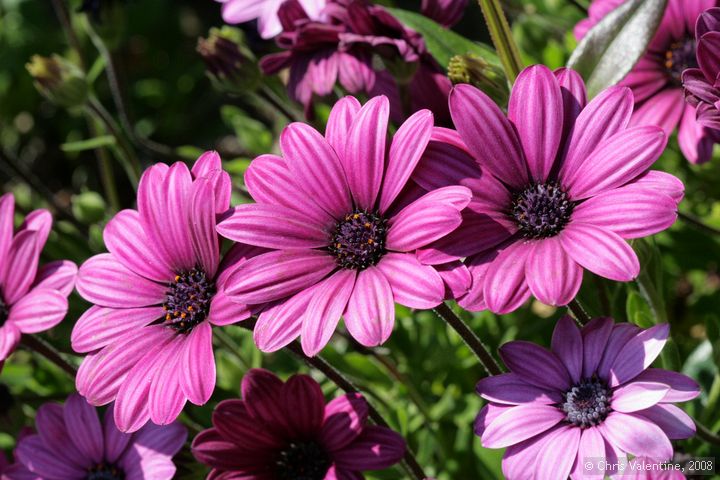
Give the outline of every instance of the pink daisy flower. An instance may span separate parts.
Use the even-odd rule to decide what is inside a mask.
[[[366,425],[369,407],[361,394],[346,394],[326,403],[320,385],[307,375],[294,375],[285,383],[269,371],[254,368],[243,377],[241,389],[243,399],[223,400],[214,410],[212,419],[213,427],[200,433],[193,441],[192,449],[197,460],[214,468],[208,478],[220,480],[233,478],[330,480],[363,478],[362,471],[387,469],[401,460],[405,452],[405,442],[399,434],[385,427]]]
[[[109,252],[92,257],[81,266],[76,287],[83,298],[94,304],[77,322],[71,336],[73,350],[87,354],[79,370],[76,382],[78,392],[94,405],[104,405],[116,399],[115,419],[121,431],[136,431],[150,419],[157,424],[167,424],[177,417],[187,400],[195,404],[204,404],[211,396],[216,378],[211,326],[227,325],[249,317],[252,311],[247,305],[230,302],[223,292],[228,275],[227,266],[241,264],[259,250],[236,244],[221,261],[219,236],[215,233],[216,216],[229,208],[231,189],[229,175],[222,170],[220,157],[214,152],[209,152],[200,157],[191,171],[182,161],[172,165],[156,164],[143,174],[138,189],[138,210],[122,210],[108,223],[104,231],[104,239]]]
[[[669,325],[661,324],[645,330],[628,323],[614,324],[611,318],[596,318],[580,330],[570,317],[563,317],[556,326],[549,351],[532,343],[521,341],[510,342],[500,347],[500,354],[510,373],[484,378],[477,384],[477,392],[489,402],[480,412],[475,423],[475,430],[485,448],[507,448],[502,463],[503,472],[508,479],[551,478],[584,478],[583,473],[590,471],[597,475],[604,468],[600,464],[589,470],[585,462],[603,459],[612,464],[630,455],[664,461],[673,458],[673,448],[670,440],[690,438],[696,432],[693,420],[672,403],[691,400],[699,395],[699,386],[689,377],[675,372],[649,367],[663,349],[669,333]]]
[[[52,226],[52,215],[46,210],[36,210],[28,214],[17,232],[14,232],[14,196],[8,193],[0,197],[0,365],[14,351],[23,333],[28,334],[41,332],[52,328],[61,322],[68,310],[67,296],[73,291],[77,269],[75,264],[69,261],[57,261],[49,263],[39,268],[39,257],[46,242]]]
[[[149,425],[132,434],[121,433],[116,427],[113,420],[113,406],[109,407],[101,423],[96,410],[77,394],[70,396],[64,404],[46,403],[37,411],[36,422],[37,434],[31,434],[20,439],[15,450],[17,463],[3,472],[2,480],[142,480],[147,479],[168,480],[173,479],[176,469],[172,459],[185,442],[187,435],[186,429],[178,422],[164,427]]]
[[[375,97],[363,106],[353,97],[345,97],[333,107],[324,136],[308,125],[294,122],[283,131],[279,141],[283,156],[263,155],[252,161],[244,180],[256,204],[239,205],[231,216],[217,225],[220,234],[235,241],[273,249],[240,265],[228,278],[224,294],[241,303],[276,302],[260,315],[254,332],[256,344],[262,351],[274,351],[286,345],[300,334],[304,353],[315,356],[327,343],[342,315],[349,333],[363,345],[373,346],[383,343],[391,334],[394,323],[394,302],[414,308],[431,308],[443,301],[445,290],[442,278],[436,270],[419,262],[414,251],[448,234],[461,223],[460,212],[470,200],[470,192],[466,187],[454,186],[437,189],[411,202],[402,199],[402,193],[429,140],[434,116],[428,111],[419,111],[401,125],[391,142],[387,141],[389,106],[387,97]]]
[[[631,125],[656,125],[662,127],[669,136],[678,127],[678,141],[683,154],[691,163],[700,163],[708,161],[712,155],[712,148],[715,140],[712,132],[705,128],[697,121],[694,107],[685,103],[683,99],[682,74],[685,69],[697,67],[696,52],[695,25],[699,15],[705,10],[718,5],[717,0],[669,0],[663,19],[647,51],[624,80],[620,84],[630,87],[633,91],[637,108],[632,119]],[[603,17],[622,4],[625,0],[594,0],[589,9],[589,18],[582,21],[575,27],[575,34],[578,39],[582,38],[590,28],[600,21]]]
[[[720,84],[718,80],[720,73],[720,58],[717,54],[720,50],[720,8],[715,7],[703,12],[697,21],[695,37],[697,42],[697,63],[700,68],[690,68],[685,70],[682,77],[687,102],[696,107],[698,123],[709,129],[716,138],[720,138],[720,111],[718,107],[720,103]]]
[[[567,305],[576,295],[582,282],[583,269],[616,281],[630,281],[638,275],[640,266],[636,255],[625,239],[644,237],[668,228],[677,218],[677,205],[683,194],[683,185],[677,178],[661,172],[647,171],[666,146],[666,138],[659,126],[628,127],[633,105],[632,91],[625,87],[609,88],[586,105],[584,84],[575,72],[563,69],[555,75],[544,66],[532,66],[522,71],[513,87],[507,117],[488,96],[470,85],[456,85],[450,97],[450,109],[458,133],[439,128],[412,178],[427,190],[451,185],[465,185],[473,191],[473,198],[463,214],[463,225],[444,239],[418,251],[418,257],[425,264],[438,264],[464,257],[474,280],[471,289],[459,302],[465,309],[505,313],[515,310],[532,295],[548,305]]]
[[[280,20],[278,16],[278,11],[285,0],[216,0],[222,3],[222,16],[224,21],[229,24],[238,24],[248,22],[254,20],[258,21],[257,27],[258,31],[262,38],[267,39],[273,38],[282,32],[283,28]],[[319,20],[322,16],[322,12],[327,2],[326,0],[297,0],[305,11],[310,19],[315,20]]]

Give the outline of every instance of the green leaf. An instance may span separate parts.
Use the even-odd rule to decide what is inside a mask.
[[[432,20],[417,13],[395,8],[387,8],[391,13],[407,26],[422,34],[429,52],[445,69],[453,56],[472,53],[495,65],[501,65],[497,55],[490,46],[470,40],[438,24]]]
[[[629,321],[643,328],[647,328],[652,327],[655,323],[652,310],[648,304],[637,291],[633,290],[628,293],[626,304],[628,322]]]
[[[97,149],[102,147],[115,145],[116,141],[114,137],[110,135],[103,135],[105,136],[100,136],[89,139],[61,144],[60,149],[65,152],[76,152]]]
[[[661,20],[668,0],[628,0],[605,17],[586,34],[569,59],[568,66],[579,72],[585,80],[589,96],[593,97],[603,89],[615,84],[625,77],[641,57],[652,39]]]
[[[107,206],[103,198],[99,193],[92,191],[88,191],[72,197],[72,210],[75,217],[81,222],[85,224],[91,224],[99,221],[103,219]]]

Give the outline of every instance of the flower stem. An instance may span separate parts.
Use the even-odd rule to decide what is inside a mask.
[[[590,316],[583,307],[575,297],[567,306],[570,311],[572,315],[581,326],[583,326],[590,322],[591,318]]]
[[[459,334],[466,344],[474,353],[489,375],[497,375],[502,374],[502,370],[483,344],[480,339],[468,326],[464,321],[453,312],[447,304],[443,303],[434,308],[436,313],[454,329]]]
[[[700,219],[690,214],[678,212],[678,218],[679,218],[691,226],[699,230],[711,235],[720,235],[720,229],[709,225],[705,223]]]
[[[697,436],[701,439],[709,443],[716,445],[720,445],[720,436],[712,431],[701,423],[696,420],[693,420],[696,426]]]
[[[38,353],[56,365],[72,377],[76,376],[77,372],[76,368],[68,362],[48,343],[38,337],[30,335],[23,335],[21,338],[21,344],[27,348]]]
[[[484,15],[487,26],[508,80],[512,83],[522,69],[523,65],[518,48],[514,40],[510,27],[500,4],[500,0],[478,0],[480,6]]]
[[[299,343],[296,340],[285,348],[304,361],[310,366],[321,372],[331,381],[341,389],[347,393],[360,393],[359,389],[339,371],[320,356],[310,357],[305,355]],[[403,462],[405,467],[416,480],[424,480],[426,475],[411,451],[407,447]],[[369,412],[369,416],[377,425],[389,428],[388,424],[376,409],[368,403]]]

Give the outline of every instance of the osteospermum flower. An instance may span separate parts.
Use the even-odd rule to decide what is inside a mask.
[[[689,377],[675,372],[649,367],[662,350],[669,333],[669,325],[663,324],[644,330],[630,323],[616,324],[609,318],[594,319],[580,330],[569,316],[557,322],[549,351],[530,342],[514,341],[500,347],[500,354],[510,373],[484,378],[477,384],[477,392],[490,403],[481,410],[475,422],[475,430],[485,448],[507,448],[502,463],[503,474],[509,479],[544,478],[579,478],[608,471],[598,461],[614,464],[628,455],[662,461],[672,459],[673,449],[670,440],[689,438],[696,432],[693,420],[672,403],[691,400],[699,394],[699,386]]]
[[[395,432],[386,427],[366,425],[369,406],[360,394],[346,394],[326,403],[320,385],[307,375],[294,375],[285,384],[272,373],[261,369],[252,369],[242,380],[242,399],[223,400],[214,410],[212,419],[213,427],[200,433],[193,441],[192,448],[196,459],[214,468],[208,478],[253,478],[271,480],[299,479],[316,480],[354,479],[362,478],[362,471],[385,469],[399,462],[405,452],[405,441]]]
[[[172,459],[186,441],[187,430],[179,423],[164,426],[148,425],[133,434],[122,433],[116,428],[113,418],[113,406],[109,407],[101,422],[95,409],[77,394],[70,396],[64,405],[57,403],[46,403],[38,409],[36,420],[37,433],[25,436],[19,440],[15,451],[16,465],[10,467],[3,473],[2,480],[139,480],[144,479],[166,480],[173,479],[176,469]]]
[[[278,15],[278,11],[285,0],[216,0],[222,3],[222,16],[224,21],[229,24],[239,24],[254,20],[258,21],[257,29],[262,38],[268,39],[276,36],[281,33],[283,29],[281,21]],[[326,4],[326,0],[297,0],[310,18],[314,20],[320,19],[322,15],[322,11]]]
[[[14,232],[14,196],[9,193],[0,197],[0,365],[13,352],[21,338],[21,334],[37,333],[50,329],[62,321],[68,310],[67,298],[73,288],[77,271],[76,265],[69,261],[55,261],[39,267],[38,263],[41,252],[46,242],[52,226],[52,215],[46,210],[36,210],[28,214],[17,232]]]
[[[290,124],[281,134],[280,145],[284,157],[263,154],[252,162],[245,176],[246,186],[257,203],[237,206],[232,216],[218,224],[219,234],[236,241],[273,249],[239,266],[228,278],[224,294],[241,303],[276,303],[260,314],[254,333],[257,346],[264,351],[273,351],[287,344],[300,334],[305,354],[314,355],[325,346],[342,315],[350,335],[364,345],[371,346],[383,343],[390,335],[394,322],[394,302],[415,308],[430,308],[440,304],[445,294],[443,280],[436,270],[419,262],[414,250],[448,234],[461,223],[460,212],[470,200],[470,190],[460,186],[440,188],[411,201],[401,195],[430,137],[434,118],[429,111],[418,111],[400,127],[388,147],[387,130],[389,107],[387,97],[375,97],[363,106],[353,97],[345,97],[332,108],[325,137],[310,126],[299,123]]]
[[[115,419],[121,431],[136,431],[150,419],[157,424],[167,424],[177,417],[187,400],[196,404],[205,404],[214,389],[216,373],[213,354],[211,325],[226,325],[250,317],[251,311],[247,305],[230,302],[223,292],[227,276],[227,266],[242,263],[258,250],[237,244],[221,261],[218,236],[215,231],[216,215],[228,209],[231,190],[229,175],[222,170],[220,158],[214,151],[200,157],[191,171],[182,161],[172,165],[156,164],[143,174],[138,189],[138,210],[122,210],[108,223],[104,231],[104,240],[110,252],[92,257],[81,266],[76,289],[84,298],[94,304],[78,321],[72,332],[72,345],[75,351],[88,354],[78,372],[76,383],[78,391],[93,405],[104,405],[116,399]]]
[[[697,118],[699,123],[705,127],[709,128],[714,138],[720,138],[720,111],[716,105],[720,105],[720,84],[717,79],[720,74],[720,60],[716,54],[720,49],[720,8],[711,8],[698,17],[695,34],[697,43],[697,63],[700,68],[690,68],[684,71],[682,78],[687,102],[696,107]]]
[[[678,141],[684,155],[691,163],[701,163],[711,159],[714,140],[714,134],[697,121],[694,107],[685,103],[683,99],[682,74],[686,69],[697,67],[696,54],[695,25],[699,15],[705,10],[718,5],[717,0],[669,0],[662,20],[645,54],[620,84],[630,87],[633,91],[637,108],[632,120],[633,125],[657,125],[662,127],[669,136],[678,127]],[[603,17],[622,4],[625,0],[594,0],[589,9],[589,18],[582,21],[575,28],[575,36],[580,40],[591,27],[600,21]]]
[[[586,105],[584,83],[574,71],[560,70],[557,77],[544,66],[531,66],[520,73],[513,88],[507,117],[488,96],[470,85],[456,85],[450,97],[450,108],[457,131],[437,130],[413,179],[428,190],[449,185],[465,185],[473,191],[473,198],[463,215],[463,225],[444,239],[418,252],[423,263],[436,264],[464,257],[473,278],[472,288],[459,302],[466,310],[488,309],[501,314],[515,310],[532,295],[549,305],[567,305],[580,289],[584,269],[615,281],[629,281],[638,275],[640,266],[636,255],[625,239],[644,237],[668,228],[677,218],[677,205],[683,194],[683,185],[677,178],[661,172],[647,171],[665,148],[666,138],[659,126],[628,127],[633,104],[632,92],[624,86],[607,89]]]

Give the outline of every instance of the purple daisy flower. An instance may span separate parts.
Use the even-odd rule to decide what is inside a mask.
[[[3,472],[2,480],[143,480],[151,478],[155,480],[168,480],[173,478],[176,468],[172,459],[186,441],[187,430],[179,423],[164,426],[148,425],[133,434],[122,433],[116,428],[113,418],[113,406],[108,408],[101,423],[96,411],[80,395],[70,395],[64,405],[57,403],[47,403],[39,407],[36,418],[37,434],[31,434],[20,439],[15,450],[17,463]]]
[[[204,404],[211,396],[216,378],[211,326],[227,325],[249,317],[252,312],[247,305],[229,301],[223,292],[228,275],[227,266],[241,264],[261,250],[236,244],[221,261],[219,238],[215,230],[216,216],[229,208],[231,190],[230,177],[222,169],[220,157],[213,151],[200,157],[191,171],[182,161],[172,165],[156,164],[143,174],[138,189],[138,210],[122,210],[108,223],[104,231],[104,239],[110,253],[93,256],[81,266],[76,287],[83,298],[94,304],[78,321],[72,332],[72,347],[77,352],[88,353],[79,369],[76,381],[77,390],[93,405],[104,405],[116,399],[115,419],[121,431],[136,431],[150,419],[157,424],[171,423],[180,413],[187,400],[195,404]]]
[[[669,136],[678,127],[678,142],[685,157],[692,163],[702,163],[710,160],[715,139],[714,134],[697,121],[694,107],[685,103],[683,99],[682,74],[686,69],[697,67],[696,54],[695,25],[699,15],[706,10],[719,4],[716,0],[669,0],[661,23],[645,54],[620,84],[630,87],[633,91],[637,108],[632,119],[631,125],[656,125],[662,127]],[[607,14],[622,4],[625,0],[594,0],[589,9],[589,17],[577,24],[574,35],[580,39]]]
[[[718,78],[720,74],[720,8],[715,7],[704,12],[698,18],[696,26],[697,54],[697,63],[700,68],[690,68],[685,70],[682,77],[686,95],[686,101],[691,105],[696,107],[698,123],[710,129],[714,138],[720,138],[720,111],[718,107],[720,103],[720,82]]]
[[[285,0],[216,0],[222,3],[222,16],[224,21],[229,24],[236,24],[248,22],[257,19],[258,24],[257,29],[262,38],[267,39],[273,38],[282,32],[283,28],[279,18],[278,11]],[[322,18],[322,11],[326,4],[326,0],[298,0],[300,4],[310,19],[316,20]]]
[[[448,102],[458,133],[439,128],[412,178],[428,191],[446,185],[465,185],[473,191],[473,198],[464,213],[462,226],[445,238],[417,252],[421,262],[436,265],[464,257],[474,280],[471,289],[459,302],[465,309],[507,313],[516,309],[532,295],[548,305],[567,305],[576,295],[582,282],[583,269],[616,281],[629,281],[639,275],[639,259],[625,239],[644,237],[666,229],[674,223],[684,187],[678,178],[661,172],[647,171],[666,146],[666,136],[658,126],[628,127],[633,106],[632,92],[626,87],[611,87],[586,104],[584,83],[574,71],[562,69],[555,74],[543,66],[530,66],[520,73],[513,87],[507,117],[487,95],[470,85],[456,85]]]
[[[68,307],[67,297],[73,290],[78,266],[69,261],[57,261],[49,263],[39,268],[39,257],[46,242],[52,226],[52,215],[46,210],[36,210],[28,214],[17,232],[14,231],[14,196],[8,193],[0,197],[0,365],[14,351],[23,333],[30,334],[45,331],[59,324],[67,313]]]
[[[428,111],[419,111],[401,125],[391,142],[387,140],[389,105],[387,97],[375,97],[362,106],[354,97],[345,97],[333,107],[324,136],[308,125],[293,122],[281,134],[280,147],[284,156],[262,155],[252,162],[245,176],[246,186],[257,203],[237,206],[233,215],[218,224],[218,232],[231,240],[272,249],[240,265],[228,278],[224,293],[235,301],[254,304],[276,302],[260,315],[254,332],[256,344],[262,351],[274,351],[286,345],[300,334],[305,354],[316,355],[327,343],[342,315],[349,333],[363,345],[374,346],[383,343],[391,334],[394,323],[394,302],[414,308],[431,308],[438,305],[446,294],[443,279],[435,269],[418,261],[414,251],[448,234],[461,223],[460,212],[470,200],[470,191],[461,185],[440,188],[411,201],[403,197],[405,187],[430,138],[434,116]]]
[[[672,403],[691,400],[699,394],[699,386],[690,378],[679,373],[649,367],[663,349],[669,333],[669,325],[663,324],[644,330],[630,323],[614,324],[611,318],[596,318],[580,330],[570,317],[563,317],[555,327],[549,351],[532,343],[521,341],[510,342],[500,347],[500,354],[510,373],[484,378],[477,384],[477,392],[489,402],[480,412],[475,423],[475,430],[485,448],[507,448],[502,463],[503,474],[509,479],[550,478],[584,478],[582,473],[592,470],[597,474],[603,466],[587,469],[586,462],[603,459],[612,464],[630,455],[664,461],[673,458],[673,449],[670,440],[690,438],[695,432],[694,420]]]
[[[389,468],[401,460],[405,452],[405,442],[399,434],[386,427],[367,425],[368,406],[361,394],[346,394],[326,403],[320,385],[308,375],[294,375],[285,383],[269,371],[253,368],[243,378],[241,387],[242,399],[223,400],[214,410],[212,419],[213,427],[198,434],[191,445],[196,459],[214,468],[207,478],[215,480],[243,478],[262,479],[311,479],[326,480],[361,479],[363,471]]]

